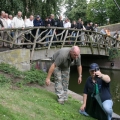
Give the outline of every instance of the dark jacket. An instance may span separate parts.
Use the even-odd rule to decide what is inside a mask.
[[[50,23],[49,19],[48,21],[44,21],[44,26],[47,27],[48,27],[48,23],[49,25]]]
[[[0,23],[1,27],[5,27],[4,26],[1,20],[0,19]]]
[[[77,24],[77,29],[83,29],[83,25],[79,22]]]
[[[71,28],[77,29],[75,28],[77,28],[77,24],[71,24]]]
[[[58,19],[57,23],[57,27],[63,27],[63,21]]]
[[[33,23],[35,27],[36,26],[43,26],[43,22],[41,18],[40,20],[34,19]]]
[[[53,26],[55,26],[55,19],[50,19],[49,22],[50,20],[50,25]]]

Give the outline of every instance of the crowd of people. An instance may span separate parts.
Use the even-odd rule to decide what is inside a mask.
[[[32,27],[36,27],[43,26],[48,28],[49,27],[55,27],[68,28],[82,30],[87,30],[92,31],[99,32],[98,30],[98,24],[94,24],[91,22],[86,25],[84,25],[84,21],[80,18],[76,21],[75,20],[71,22],[68,18],[62,19],[62,16],[59,16],[58,20],[57,18],[56,20],[54,14],[52,14],[44,19],[41,18],[40,15],[35,15],[37,16],[31,15],[27,18],[26,15],[24,19],[23,19],[21,11],[18,11],[17,15],[14,16],[10,15],[4,11],[1,11],[0,20],[0,29],[2,29],[0,36],[3,40],[10,40],[10,38],[8,38],[8,36],[7,32],[4,31],[4,29],[9,28],[20,28],[24,30],[24,28]],[[24,40],[22,35],[18,37],[18,35],[22,34],[23,31],[20,30],[15,33],[13,32],[10,33],[11,37],[15,36],[17,38],[15,41],[15,43],[19,44],[20,43],[25,43],[29,40],[32,42],[34,42],[34,37],[32,37],[36,35],[36,29],[34,29],[24,35],[25,39]],[[120,40],[120,36],[118,31],[117,31],[113,34],[111,34],[110,29],[106,28],[103,28],[100,32],[101,33],[105,36],[105,40],[108,36],[111,36],[116,39],[119,40]],[[82,37],[78,37],[78,41],[85,41],[84,43],[82,42],[80,43],[82,44],[86,44],[87,38],[85,38],[84,34],[89,34],[89,35],[93,34],[90,32],[86,32],[82,31],[84,32],[79,32],[79,35]],[[74,42],[70,42],[73,43],[74,43],[75,38],[78,32],[70,30],[68,31],[68,35],[74,36],[69,39]],[[0,47],[8,47],[7,43],[3,42],[1,42],[0,45]],[[50,39],[50,37],[48,37],[43,41],[48,42],[44,45],[47,46],[48,46]],[[61,29],[57,29],[59,30],[56,30],[55,34],[59,34],[63,32],[63,30]],[[51,35],[53,34],[53,30],[50,31],[48,30],[45,35]],[[41,30],[40,28],[38,33],[39,35],[42,31],[42,28]],[[26,48],[27,48],[27,45],[24,45],[21,47]],[[65,39],[64,38],[65,34],[64,32],[63,37],[61,40]],[[56,39],[60,40],[61,35]],[[54,38],[53,36],[54,41],[56,40],[55,36]],[[36,47],[38,47],[38,44],[36,44]],[[10,44],[9,47],[11,47]],[[93,40],[93,37],[92,38]]]
[[[10,15],[4,11],[1,11],[0,20],[0,29],[2,29],[3,31],[1,33],[1,38],[2,36],[3,40],[7,40],[8,38],[8,36],[6,32],[5,31],[4,33],[4,29],[9,28],[21,28],[23,29],[29,27],[37,27],[41,26],[48,27],[55,27],[70,28],[82,30],[89,30],[98,32],[97,31],[97,26],[98,28],[97,24],[92,25],[94,24],[91,22],[86,25],[88,26],[84,26],[84,23],[80,17],[78,21],[69,22],[71,21],[68,18],[62,19],[62,16],[59,16],[58,20],[57,18],[56,20],[54,14],[52,14],[48,17],[44,18],[46,19],[44,20],[39,16],[41,15],[35,15],[37,16],[31,15],[27,18],[26,15],[24,19],[23,20],[22,13],[21,11],[18,11],[17,15],[14,16]],[[22,33],[21,29],[20,31],[19,31],[15,34],[13,33],[15,32],[12,32],[10,33],[11,37],[16,36],[17,40],[16,38],[15,43],[19,43],[17,44],[24,42],[24,43],[28,41],[24,40],[23,40],[22,36],[17,37],[18,35]],[[34,38],[30,35],[32,34],[29,33],[25,34],[25,36],[26,39],[31,41],[32,43],[34,40]],[[7,44],[5,42],[1,42],[0,47],[7,47]],[[72,36],[76,36],[77,33],[75,32],[69,31],[68,35],[69,34],[72,34]],[[35,28],[32,32],[33,36],[35,36],[36,32]],[[59,29],[59,30],[56,31],[57,34],[61,33],[63,31]],[[53,31],[51,31],[50,33],[49,31],[49,35],[53,34]],[[23,47],[27,48],[27,45],[23,45]],[[49,41],[49,38],[46,38],[46,41]],[[41,30],[40,29],[38,34],[40,34]],[[76,38],[70,38],[73,40]],[[48,32],[47,30],[46,35]]]
[[[117,29],[114,33],[112,32],[111,32],[109,28],[103,28],[102,30],[101,28],[100,34],[101,32],[104,36],[105,34],[105,37],[110,36],[120,41],[120,35],[118,30]]]
[[[4,31],[4,29],[9,28],[20,28],[22,29],[30,27],[36,27],[43,26],[48,28],[49,27],[53,27],[70,28],[81,30],[87,30],[92,31],[99,32],[98,30],[98,24],[93,24],[92,22],[88,23],[87,24],[85,27],[84,22],[80,17],[76,22],[75,20],[71,22],[68,18],[62,19],[62,16],[59,16],[58,20],[57,18],[56,20],[54,14],[52,14],[44,19],[41,18],[40,15],[35,15],[37,16],[31,15],[27,18],[26,15],[24,19],[23,19],[21,11],[18,11],[17,15],[14,16],[10,15],[4,11],[1,11],[0,20],[0,29],[2,29],[0,36],[3,40],[10,40],[10,38],[8,38],[8,36],[7,32]],[[16,36],[17,40],[16,38],[15,43],[19,44],[20,43],[26,43],[29,39],[32,42],[34,42],[34,37],[32,37],[36,35],[36,29],[34,29],[30,32],[26,33],[24,37],[27,39],[23,39],[23,37],[22,35],[18,37],[19,34],[22,34],[23,31],[19,30],[16,34],[13,32],[10,33],[11,37]],[[100,32],[101,33],[106,36],[104,37],[107,38],[107,36],[111,36],[116,39],[119,40],[120,40],[120,36],[118,31],[117,31],[113,34],[111,34],[110,29],[106,28],[103,28]],[[75,39],[75,35],[76,37],[77,33],[76,31],[69,30],[68,35],[74,36],[70,38],[73,42]],[[88,34],[88,32],[79,32],[79,35],[81,35],[81,37],[78,37],[78,41],[86,41],[84,35],[84,34]],[[0,47],[8,47],[7,43],[3,42],[1,42],[0,45]],[[56,30],[55,34],[59,34],[62,33],[63,30],[61,29],[57,29],[59,30]],[[46,35],[51,35],[53,34],[53,30],[46,32]],[[45,40],[45,42],[48,42],[50,39],[48,36]],[[38,33],[39,35],[42,31],[40,28]],[[23,48],[27,48],[27,45],[23,45]],[[60,40],[61,35],[57,38]],[[44,45],[47,46],[48,46],[49,43],[48,43]],[[93,33],[89,32],[89,36],[90,35]],[[54,37],[53,37],[55,42],[56,38]],[[38,47],[38,44],[36,44],[36,47]],[[63,34],[63,36],[64,38],[65,34]],[[65,38],[61,39],[63,40]],[[9,47],[11,47],[10,44]],[[84,43],[85,45],[85,42]]]

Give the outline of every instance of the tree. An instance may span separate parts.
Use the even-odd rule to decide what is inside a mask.
[[[120,12],[113,0],[106,0],[106,3],[107,15],[110,20],[110,23],[118,23],[120,20]],[[118,4],[119,5],[120,5],[120,1],[118,0],[116,0]]]
[[[105,0],[90,0],[90,1],[87,8],[87,14],[86,12],[87,16],[87,20],[91,21],[95,23],[97,23],[101,25],[102,25],[106,24],[106,20],[108,17],[106,13],[106,11]]]
[[[66,0],[66,11],[65,15],[71,20],[79,20],[77,19],[82,18],[83,21],[86,20],[86,15],[87,1],[85,0]]]
[[[16,14],[17,11],[22,10],[24,9],[23,2],[20,0],[1,0],[0,2],[1,8],[0,6],[0,11],[4,11],[8,13],[9,14]]]
[[[110,21],[110,23],[116,23],[120,21],[120,16],[119,14],[120,12],[114,1],[115,0],[90,0],[89,5],[88,3],[87,13],[86,13],[87,15],[87,19],[94,22],[95,23],[99,23],[101,25],[107,24],[107,21],[105,20],[109,19]],[[120,5],[120,1],[118,0],[116,0],[117,4]]]
[[[19,10],[22,11],[24,17],[26,14],[28,18],[30,14],[36,15],[39,14],[42,18],[46,18],[45,17],[50,15],[51,14],[56,14],[54,15],[61,14],[57,12],[60,11],[60,7],[62,6],[60,6],[62,2],[62,0],[0,0],[0,6],[1,4],[0,11],[2,11],[3,10],[9,14],[16,15]]]
[[[120,7],[117,2],[116,0],[113,0],[115,4],[119,10],[120,12]]]

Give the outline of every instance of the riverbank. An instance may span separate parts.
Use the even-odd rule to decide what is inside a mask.
[[[32,119],[38,120],[57,120],[55,119],[59,114],[60,119],[56,119],[59,120],[63,120],[66,116],[66,120],[73,120],[72,118],[74,118],[74,120],[93,120],[94,119],[89,117],[89,118],[82,115],[78,112],[82,102],[82,96],[79,95],[69,90],[68,93],[69,95],[68,102],[63,105],[58,104],[57,100],[57,96],[55,95],[54,88],[54,82],[53,84],[52,82],[50,86],[46,86],[45,83],[46,73],[42,71],[38,70],[32,68],[30,71],[22,72],[18,71],[15,67],[13,67],[8,64],[6,64],[2,63],[1,65],[0,63],[0,92],[1,90],[0,99],[0,116],[1,120],[28,120],[34,120]]]
[[[70,96],[75,99],[81,101],[79,102],[83,103],[83,96],[82,96],[78,94],[73,92],[74,91],[68,90],[68,92],[69,96]],[[54,87],[54,83],[52,81],[51,84],[48,86],[45,85],[44,88],[45,89],[48,91],[55,93]],[[113,113],[112,117],[115,118],[120,118],[120,115],[118,115],[115,113]]]
[[[45,85],[45,83],[46,73],[42,71],[34,69],[33,68],[29,71],[23,72],[19,71],[14,67],[7,64],[2,63],[1,65],[0,63],[0,92],[1,90],[0,99],[0,120],[94,120],[93,118],[89,118],[84,116],[79,113],[79,106],[81,105],[80,101],[76,100],[71,97],[68,98],[68,102],[66,104],[62,105],[57,102],[57,97],[54,93],[49,90],[47,92]]]

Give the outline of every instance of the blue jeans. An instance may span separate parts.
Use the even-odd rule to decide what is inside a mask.
[[[113,101],[111,100],[106,100],[101,104],[103,104],[103,108],[104,108],[108,115],[108,120],[111,120],[113,111],[112,107],[113,105]]]
[[[72,36],[74,36],[75,37],[76,35],[75,31],[74,33],[73,31]],[[72,41],[74,42],[76,38],[71,38]],[[73,44],[74,44],[74,43],[73,42]]]

